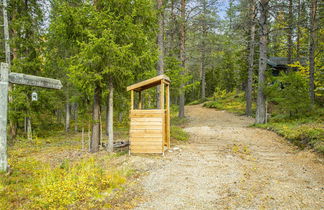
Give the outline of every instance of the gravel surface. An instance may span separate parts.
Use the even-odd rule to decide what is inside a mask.
[[[130,159],[140,170],[147,171],[147,175],[139,179],[143,193],[143,201],[134,209],[324,209],[324,173],[323,160],[316,155],[309,151],[301,151],[277,135],[272,132],[260,129],[247,127],[254,122],[252,118],[235,115],[227,112],[204,108],[199,105],[186,107],[186,113],[190,120],[185,129],[191,136],[189,144],[177,145],[178,149],[166,153],[164,157],[148,156],[134,156]]]

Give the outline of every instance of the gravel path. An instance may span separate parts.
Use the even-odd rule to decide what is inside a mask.
[[[203,108],[199,105],[186,107],[186,113],[190,120],[185,130],[191,134],[190,143],[180,146],[181,150],[166,153],[165,158],[135,157],[134,161],[140,159],[142,166],[148,168],[148,175],[141,179],[144,201],[138,205],[135,209],[324,209],[324,172],[323,161],[314,154],[308,151],[300,151],[272,132],[260,129],[247,127],[253,123],[253,119],[241,116],[237,116],[227,112]]]

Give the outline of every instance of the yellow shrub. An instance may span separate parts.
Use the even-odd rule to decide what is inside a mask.
[[[323,74],[322,76],[320,70],[316,70],[314,73],[314,83],[316,88],[315,90],[315,94],[318,96],[323,96],[323,91],[321,91],[321,88],[324,88]],[[294,68],[298,68],[299,71],[297,73],[304,77],[308,79],[309,77],[309,65],[305,66],[301,65],[299,61],[298,61],[293,64],[290,64],[289,66]],[[323,69],[324,67],[324,66],[321,66],[317,68],[319,69]],[[315,63],[321,63],[316,60]]]
[[[67,168],[57,168],[53,169],[47,168],[41,173],[39,187],[39,196],[32,198],[32,208],[48,208],[53,209],[65,207],[77,206],[85,201],[91,203],[91,201],[100,200],[105,191],[107,195],[115,188],[120,187],[121,184],[125,183],[126,179],[120,171],[111,171],[105,170],[92,158],[85,160],[72,166],[67,166]]]

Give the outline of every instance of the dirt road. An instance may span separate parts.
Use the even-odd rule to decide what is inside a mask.
[[[260,129],[247,127],[253,123],[253,119],[241,116],[236,116],[230,113],[208,109],[197,105],[186,107],[186,114],[190,120],[185,130],[191,134],[190,143],[179,146],[181,150],[166,153],[165,157],[153,159],[145,158],[149,163],[143,161],[143,167],[147,164],[152,166],[147,175],[142,179],[144,202],[140,203],[136,209],[324,209],[324,166],[322,160],[310,152],[306,151],[300,151],[272,132]]]

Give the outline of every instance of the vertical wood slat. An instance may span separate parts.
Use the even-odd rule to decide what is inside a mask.
[[[131,90],[131,110],[135,109],[134,108],[134,90]]]
[[[170,149],[170,86],[168,83],[166,86],[166,141],[168,149]]]
[[[164,108],[164,87],[165,85],[163,81],[161,81],[160,90],[160,109],[163,110]]]
[[[139,102],[138,109],[142,109],[142,95],[140,90],[139,92]]]
[[[165,131],[166,131],[165,126],[166,125],[165,118],[165,112],[164,107],[165,109],[164,98],[165,98],[164,93],[165,85],[163,80],[161,80],[160,91],[160,109],[163,110],[163,115],[162,119],[163,117],[162,126],[162,151],[164,151],[165,142],[166,138]]]

